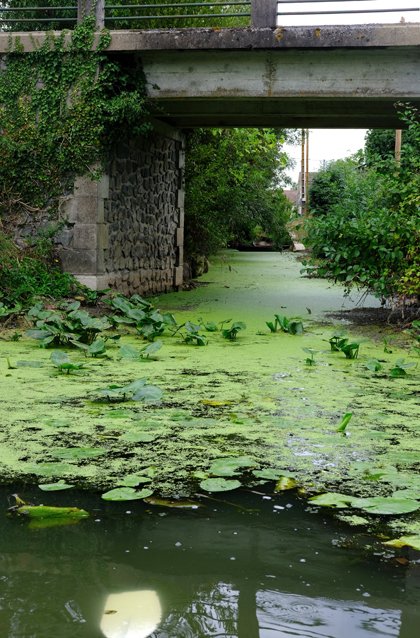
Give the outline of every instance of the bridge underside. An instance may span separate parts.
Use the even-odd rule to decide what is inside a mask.
[[[138,54],[148,83],[148,92],[156,106],[156,116],[173,126],[182,128],[246,126],[330,128],[401,128],[395,105],[398,101],[409,102],[420,108],[420,47],[402,47],[301,49],[233,50],[183,50],[144,52]]]
[[[156,118],[178,128],[217,127],[223,128],[234,127],[327,128],[347,129],[356,128],[402,128],[401,121],[398,117],[395,105],[397,99],[365,99],[300,97],[292,98],[288,97],[280,99],[266,98],[262,99],[220,98],[212,100],[207,98],[192,98],[188,99],[176,98],[159,99],[155,112]],[[420,100],[412,100],[408,101],[420,110]]]

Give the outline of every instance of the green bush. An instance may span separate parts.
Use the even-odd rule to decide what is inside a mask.
[[[312,250],[312,259],[305,265],[314,273],[344,284],[348,290],[352,287],[357,287],[371,292],[383,300],[420,296],[420,127],[416,109],[401,106],[401,115],[409,132],[409,143],[403,146],[401,165],[396,165],[394,158],[378,159],[375,166],[363,166],[363,158],[358,157],[331,163],[314,179],[315,187],[320,184],[332,184],[331,189],[326,188],[324,193],[325,205],[322,216],[316,207],[313,216],[306,222],[307,244]],[[336,175],[340,176],[340,193],[337,198]]]

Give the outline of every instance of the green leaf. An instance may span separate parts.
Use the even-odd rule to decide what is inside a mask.
[[[253,470],[253,474],[256,478],[269,480],[273,480],[277,481],[282,477],[294,478],[293,474],[283,470],[279,470],[268,468],[260,470]]]
[[[118,487],[122,486],[127,487],[136,487],[140,484],[147,483],[151,482],[152,478],[135,474],[131,474],[127,475],[118,481]]]
[[[311,503],[319,506],[337,508],[347,508],[353,503],[354,497],[347,495],[339,493],[332,492],[328,492],[310,498],[309,501]]]
[[[72,448],[57,448],[50,450],[51,455],[57,458],[60,458],[64,460],[79,460],[91,458],[95,458],[106,453],[106,450],[102,448],[78,447]]]
[[[275,487],[274,492],[278,492],[285,491],[296,488],[298,484],[294,478],[287,477],[285,476],[281,476],[277,482]]]
[[[90,516],[85,510],[74,507],[56,507],[39,505],[41,506],[24,505],[24,506],[19,507],[15,510],[18,515],[28,516],[30,518],[84,518]]]
[[[220,492],[229,491],[237,489],[241,487],[241,483],[237,480],[229,480],[221,478],[210,478],[204,480],[200,482],[200,486],[203,490],[211,492]]]
[[[143,358],[148,358],[155,354],[161,349],[163,345],[161,341],[158,341],[151,343],[140,350],[140,357]]]
[[[384,497],[377,496],[379,497],[363,498],[355,498],[352,502],[352,506],[371,514],[384,515],[396,515],[413,512],[420,508],[420,503],[415,500],[406,498]]]
[[[383,367],[381,363],[376,359],[370,359],[364,364],[366,368],[372,372],[376,372],[381,371]]]
[[[383,543],[384,545],[396,548],[399,548],[407,546],[412,548],[420,552],[420,535],[409,535],[407,536],[403,536],[399,538],[384,542]]]
[[[160,435],[147,432],[137,432],[131,431],[122,435],[119,439],[129,442],[138,443],[142,442],[147,443],[154,441]]]
[[[43,491],[58,491],[70,489],[74,487],[74,485],[66,483],[65,481],[61,480],[55,483],[43,484],[39,484],[38,487]]]
[[[117,487],[101,495],[101,499],[109,501],[124,501],[137,500],[149,497],[154,493],[152,489],[145,488],[137,492],[133,487]]]
[[[125,344],[125,345],[120,346],[119,353],[121,358],[126,359],[134,360],[138,360],[140,355],[136,348],[133,347],[129,345]]]
[[[158,402],[162,399],[163,393],[161,389],[155,386],[151,385],[145,385],[139,389],[132,395],[132,400],[137,401],[142,401],[146,403],[154,403]]]
[[[255,467],[257,464],[255,460],[246,456],[240,456],[236,457],[225,457],[214,460],[208,470],[210,474],[217,476],[232,476],[240,472],[240,468],[249,467]]]
[[[345,432],[346,428],[352,417],[353,413],[345,413],[340,422],[336,430],[336,432]]]

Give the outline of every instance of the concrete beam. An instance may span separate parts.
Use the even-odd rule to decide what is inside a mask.
[[[367,52],[358,48],[324,49],[255,50],[144,52],[141,58],[150,96],[160,110],[159,118],[178,127],[217,126],[265,126],[363,128],[400,126],[394,105],[398,101],[408,101],[420,107],[420,70],[418,50],[412,47],[372,48]]]
[[[225,28],[218,30],[206,28],[159,30],[111,30],[111,42],[108,51],[115,52],[181,50],[218,50],[300,48],[308,49],[331,48],[420,47],[420,25],[413,23],[408,24],[319,26],[263,28]],[[25,52],[30,52],[38,48],[44,41],[47,36],[47,32],[0,32],[0,54],[10,51],[10,41],[17,40]],[[65,39],[68,43],[70,39],[70,32]],[[98,33],[93,46],[98,44]],[[58,37],[62,32],[52,32]]]

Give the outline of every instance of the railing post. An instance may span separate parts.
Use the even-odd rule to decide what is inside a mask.
[[[251,7],[251,26],[254,28],[275,28],[277,24],[277,7],[278,3],[277,0],[252,0]]]
[[[96,25],[98,29],[103,28],[105,20],[105,0],[77,0],[77,23],[81,22],[84,18],[92,13],[95,17]]]

